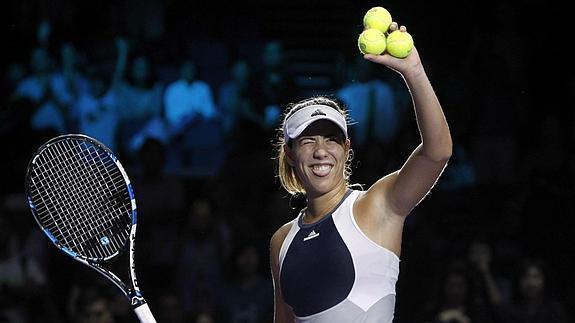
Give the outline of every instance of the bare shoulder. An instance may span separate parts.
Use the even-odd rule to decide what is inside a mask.
[[[290,230],[293,222],[288,222],[280,227],[272,236],[270,242],[270,262],[274,275],[275,276],[279,271],[279,255],[282,244]]]
[[[289,222],[287,223],[286,223],[276,230],[274,234],[272,235],[270,243],[270,247],[272,251],[276,249],[278,250],[285,239],[291,228],[293,222]]]
[[[397,171],[385,176],[378,180],[370,187],[366,190],[365,194],[362,194],[358,199],[358,204],[362,204],[366,206],[371,205],[376,207],[380,207],[386,203],[386,199],[388,196],[388,192],[395,182],[397,178]]]

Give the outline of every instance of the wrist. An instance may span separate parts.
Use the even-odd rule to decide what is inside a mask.
[[[403,72],[402,73],[403,77],[407,80],[412,81],[416,81],[419,79],[425,79],[427,78],[425,70],[420,61],[413,66],[411,66]]]

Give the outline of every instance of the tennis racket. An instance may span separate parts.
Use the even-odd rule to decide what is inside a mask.
[[[80,134],[67,134],[50,139],[37,150],[30,161],[27,170],[25,185],[29,208],[37,223],[53,244],[69,256],[95,270],[116,285],[129,300],[140,322],[155,323],[156,321],[143,296],[136,278],[135,265],[135,240],[137,221],[136,203],[131,183],[123,167],[112,151],[96,139]],[[108,262],[124,252],[128,246],[130,286],[123,282],[119,277],[104,266]]]

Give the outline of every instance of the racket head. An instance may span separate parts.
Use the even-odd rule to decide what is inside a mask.
[[[74,258],[91,263],[101,263],[112,259],[122,253],[134,235],[137,217],[136,205],[132,186],[126,172],[118,159],[110,149],[94,138],[81,134],[66,134],[50,139],[37,150],[31,159],[26,172],[25,189],[29,207],[35,220],[54,245]]]

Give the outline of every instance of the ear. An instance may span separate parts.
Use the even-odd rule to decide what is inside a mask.
[[[293,151],[286,143],[283,147],[286,160],[289,165],[293,167],[295,164],[293,157]]]
[[[348,138],[346,139],[345,140],[344,145],[344,149],[346,153],[346,159],[350,157],[349,156],[351,148],[351,142],[349,138]]]

